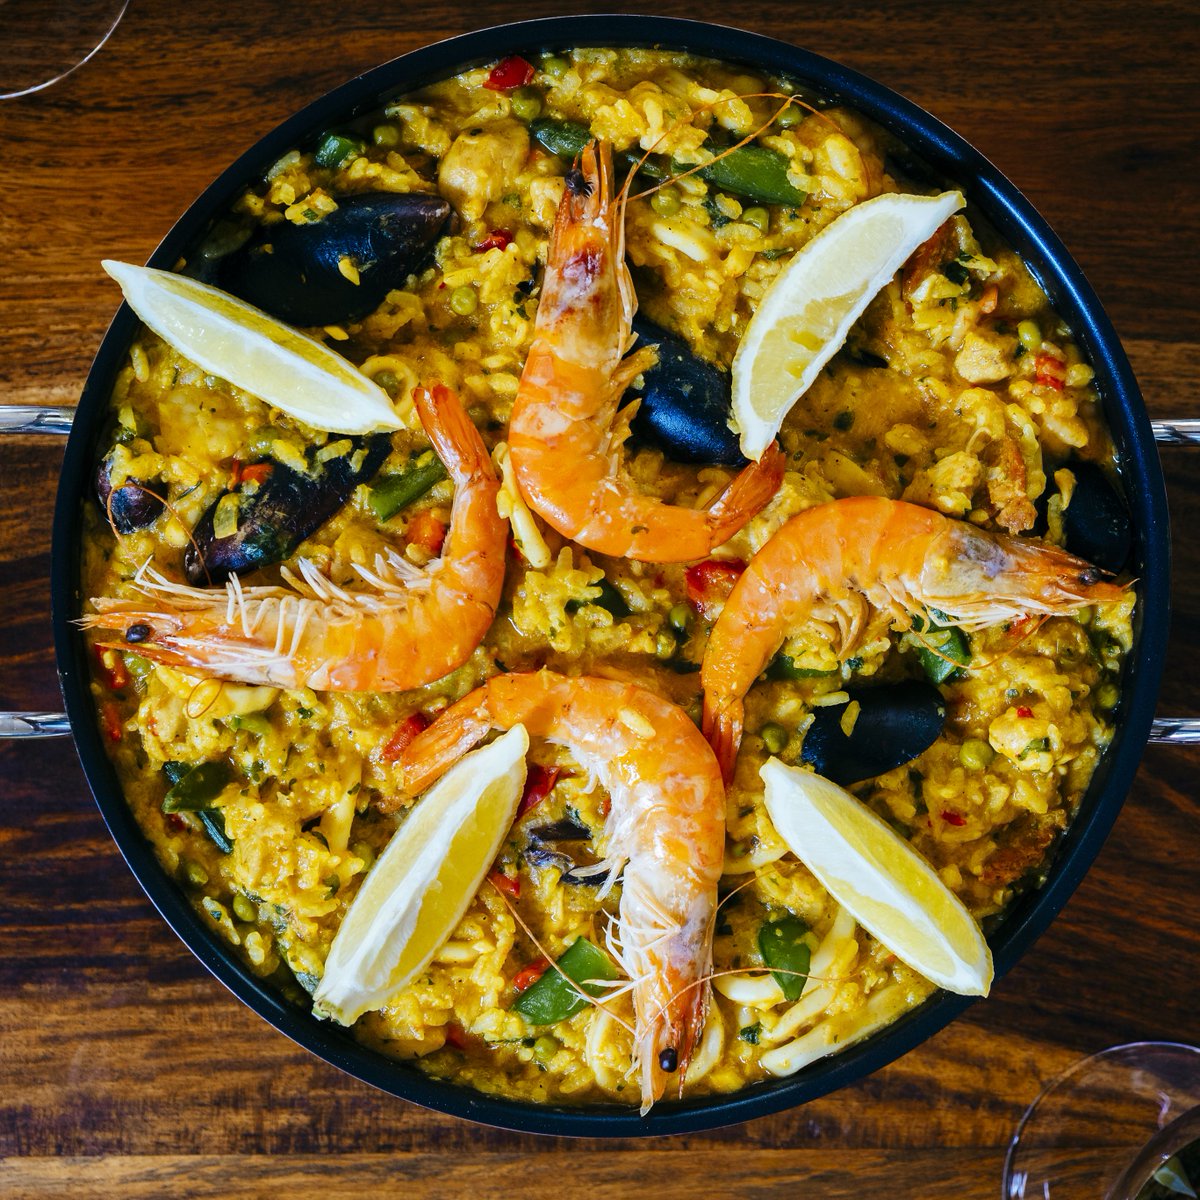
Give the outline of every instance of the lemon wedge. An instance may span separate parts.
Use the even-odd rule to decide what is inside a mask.
[[[313,339],[223,291],[178,274],[105,259],[102,267],[118,282],[126,300],[140,319],[179,353],[205,370],[256,396],[316,429],[349,434],[398,429],[404,427],[385,392],[341,356]]]
[[[314,1012],[349,1026],[365,1012],[380,1008],[430,962],[458,924],[487,873],[511,825],[525,783],[528,737],[524,727],[518,725],[491,744],[467,755],[441,778],[418,802],[366,878],[333,939],[322,979],[314,995]]]
[[[767,810],[779,836],[836,900],[883,945],[920,974],[938,986],[965,995],[987,995],[994,975],[991,953],[977,923],[926,860],[851,794],[823,777],[771,758],[761,769]]]
[[[743,455],[757,461],[774,438],[788,412],[841,345],[869,303],[914,251],[966,202],[958,191],[931,197],[897,194],[884,194],[845,211],[800,250],[774,280],[748,324],[732,363],[732,409]]]

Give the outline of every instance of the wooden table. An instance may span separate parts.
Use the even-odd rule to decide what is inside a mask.
[[[157,917],[106,835],[69,742],[0,745],[0,1065],[0,1194],[8,1196],[341,1196],[626,1195],[638,1187],[663,1200],[695,1195],[863,1197],[994,1197],[1008,1137],[1041,1083],[1079,1056],[1113,1043],[1146,1038],[1200,1042],[1197,752],[1152,747],[1098,863],[1051,930],[985,1002],[892,1067],[803,1109],[712,1134],[642,1143],[567,1142],[493,1131],[418,1109],[361,1085],[286,1041],[213,981]],[[794,41],[862,70],[931,110],[989,155],[1046,215],[1088,273],[1124,340],[1153,416],[1200,416],[1195,236],[1199,220],[1195,4],[1003,4],[837,5],[660,0],[644,10],[729,21]],[[447,35],[512,18],[566,12],[571,6],[538,0],[519,10],[495,0],[471,6],[356,4],[136,0],[110,43],[88,66],[41,95],[0,104],[4,183],[0,214],[0,403],[72,404],[118,297],[98,260],[143,261],[180,212],[219,169],[302,103],[372,64]],[[51,508],[62,446],[42,437],[0,445],[0,709],[58,708],[47,611]],[[1176,529],[1175,625],[1161,712],[1190,713],[1200,699],[1199,578],[1187,533],[1200,518],[1195,456],[1165,452]]]

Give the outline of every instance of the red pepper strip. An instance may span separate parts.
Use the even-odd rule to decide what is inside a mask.
[[[905,265],[902,276],[901,287],[903,299],[911,306],[912,297],[919,285],[945,261],[954,257],[952,251],[953,221],[952,217],[936,230],[933,235],[914,252]]]
[[[966,818],[957,812],[946,810],[941,815],[943,820],[948,824],[955,827],[963,827],[966,823]]]
[[[121,691],[130,685],[130,678],[122,656],[116,650],[96,645],[94,649],[99,671],[102,675],[107,688],[112,691]]]
[[[529,84],[534,79],[535,69],[528,61],[518,56],[510,56],[499,61],[489,74],[483,85],[486,89],[498,91],[509,91]]]
[[[122,741],[122,728],[120,716],[116,705],[111,702],[105,702],[100,709],[100,715],[105,734],[112,742],[116,743]]]
[[[402,720],[380,753],[384,762],[394,762],[404,750],[431,722],[423,713],[416,712]]]
[[[454,1048],[460,1050],[465,1050],[468,1046],[468,1040],[464,1030],[456,1025],[450,1024],[445,1027],[445,1043]]]
[[[747,566],[741,559],[711,559],[696,564],[686,570],[685,575],[686,590],[689,600],[703,618],[707,620],[715,619],[718,606],[728,597],[735,583]]]
[[[412,518],[406,529],[406,537],[410,543],[415,543],[434,556],[440,553],[447,533],[447,526],[430,510],[425,510]]]
[[[238,487],[242,477],[242,463],[237,457],[232,460],[230,471],[230,489],[232,490]]]
[[[473,247],[474,252],[482,253],[494,248],[503,250],[514,241],[513,235],[506,229],[497,229],[491,231],[485,239]]]
[[[511,876],[499,870],[489,872],[488,878],[498,890],[514,899],[518,899],[520,895],[520,880],[518,876]]]
[[[549,959],[540,956],[517,973],[512,982],[515,990],[518,994],[526,990],[543,975],[550,965]]]
[[[272,474],[274,468],[271,462],[263,462],[244,467],[241,471],[241,482],[261,484]]]
[[[1019,706],[1016,711],[1019,718],[1026,719],[1032,718],[1034,714],[1032,709],[1026,706]]]
[[[995,312],[998,304],[998,287],[994,284],[987,286],[981,295],[979,303],[980,310],[984,315],[989,315]]]
[[[529,766],[524,791],[517,810],[518,820],[545,799],[553,789],[563,770],[558,767],[547,768],[535,763]]]
[[[1064,387],[1066,370],[1063,360],[1051,354],[1039,353],[1035,359],[1035,379],[1038,384],[1048,386],[1057,391],[1062,391]]]

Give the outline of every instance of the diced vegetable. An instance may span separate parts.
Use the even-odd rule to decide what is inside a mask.
[[[411,465],[407,470],[385,476],[369,490],[369,504],[380,522],[386,521],[426,493],[437,483],[446,477],[445,467],[435,456],[423,465]]]
[[[381,751],[381,757],[384,762],[394,762],[417,735],[429,726],[430,720],[422,713],[416,711],[401,721]]]
[[[806,940],[808,925],[797,917],[790,915],[764,922],[759,931],[758,944],[764,963],[770,968],[786,999],[794,1001],[799,998],[806,982],[810,964],[810,948]]]
[[[701,177],[719,189],[754,201],[759,204],[772,204],[798,206],[805,202],[806,194],[789,181],[787,174],[788,161],[785,156],[768,148],[755,145],[746,145],[731,151],[709,163],[698,172]]]
[[[569,600],[564,606],[567,612],[573,613],[585,605],[595,605],[609,611],[615,619],[619,620],[631,615],[631,610],[622,593],[606,578],[602,577],[594,586],[600,588],[600,596],[587,600]]]
[[[769,663],[765,673],[767,678],[775,680],[798,680],[802,679],[826,677],[834,675],[835,671],[813,668],[800,667],[787,655],[780,653]]]
[[[535,73],[534,67],[522,57],[513,55],[502,59],[492,69],[483,85],[487,89],[497,91],[508,91],[528,85],[533,80]]]
[[[541,956],[520,970],[514,977],[512,982],[515,990],[519,994],[525,991],[543,975],[550,965],[549,959]]]
[[[233,843],[227,834],[223,814],[217,809],[202,809],[197,814],[207,834],[220,851],[224,854],[229,854],[233,848]]]
[[[362,141],[356,138],[328,131],[321,139],[314,154],[316,163],[325,168],[336,169],[349,159],[361,153],[364,147]]]
[[[512,1008],[533,1025],[548,1025],[564,1020],[582,1010],[589,1002],[566,982],[564,974],[590,996],[600,996],[604,989],[593,981],[610,981],[618,978],[618,972],[607,955],[585,937],[579,937],[558,960],[558,970],[548,969],[516,999]]]
[[[530,134],[542,147],[551,153],[570,160],[580,154],[592,137],[590,129],[584,123],[546,118],[541,118],[530,123]]]
[[[699,614],[706,620],[713,620],[718,615],[719,607],[729,595],[738,579],[747,567],[741,559],[710,559],[693,565],[685,571],[685,581],[688,598]]]
[[[511,106],[513,115],[519,120],[528,122],[540,116],[543,106],[543,95],[534,87],[520,87],[513,94],[511,98]]]
[[[561,774],[561,767],[547,768],[539,764],[533,763],[528,765],[525,788],[517,809],[517,819],[519,819],[543,801],[553,789]]]
[[[760,733],[768,752],[772,754],[779,754],[786,748],[789,738],[787,731],[784,727],[771,721],[763,726]]]
[[[968,640],[964,632],[956,626],[925,623],[920,617],[913,617],[913,628],[920,636],[918,643],[918,658],[928,678],[932,683],[940,684],[960,677],[959,667],[968,664],[971,658]],[[930,616],[941,616],[932,612]]]
[[[211,802],[221,793],[234,776],[230,766],[221,759],[197,765],[179,778],[168,791],[162,803],[162,812],[169,813],[184,811],[197,812],[210,806]]]
[[[515,874],[509,874],[501,870],[494,870],[488,874],[489,881],[502,893],[514,899],[520,898],[520,877]]]

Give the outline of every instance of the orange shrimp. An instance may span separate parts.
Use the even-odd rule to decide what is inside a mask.
[[[904,623],[935,608],[966,629],[982,629],[1024,614],[1068,614],[1089,605],[1120,599],[1124,588],[1101,580],[1098,569],[1058,548],[1037,541],[990,533],[915,504],[861,495],[805,509],[788,521],[759,551],[739,579],[712,630],[702,663],[701,682],[704,694],[703,728],[729,781],[742,736],[744,696],[792,629],[809,619],[832,620],[841,628],[844,649],[853,645],[861,630],[866,603],[894,612]]]
[[[624,251],[624,197],[613,201],[611,147],[604,142],[584,148],[581,170],[569,174],[550,243],[535,332],[511,416],[509,447],[518,482],[528,504],[561,534],[596,552],[648,561],[673,562],[702,559],[741,528],[775,493],[783,476],[784,458],[777,445],[770,446],[759,462],[748,465],[706,509],[678,507],[636,491],[620,469],[620,437],[613,435],[618,403],[630,380],[654,363],[651,351],[639,350],[624,358],[633,341],[630,325],[637,305]]]
[[[606,829],[609,881],[624,867],[618,930],[620,958],[632,981],[635,1014],[634,1065],[640,1070],[643,1114],[662,1095],[669,1076],[676,1072],[681,1086],[708,1007],[714,918],[725,843],[725,794],[717,763],[699,731],[680,707],[636,685],[600,678],[570,678],[544,671],[497,676],[446,710],[405,748],[399,759],[404,790],[413,795],[427,787],[491,730],[523,724],[529,733],[568,747],[582,766],[603,784],[612,799]]]
[[[150,602],[102,597],[92,601],[98,613],[82,618],[84,627],[125,631],[125,641],[106,643],[164,664],[240,683],[336,691],[393,691],[418,687],[444,677],[471,656],[493,621],[504,578],[507,524],[497,513],[498,480],[485,445],[453,391],[437,384],[433,389],[415,388],[413,398],[424,427],[456,486],[449,531],[442,557],[420,572],[393,551],[376,559],[374,570],[357,567],[365,586],[351,590],[337,585],[303,559],[294,571],[282,569],[286,586],[242,587],[236,575],[221,589],[194,588],[168,581],[145,565],[137,577]]]

